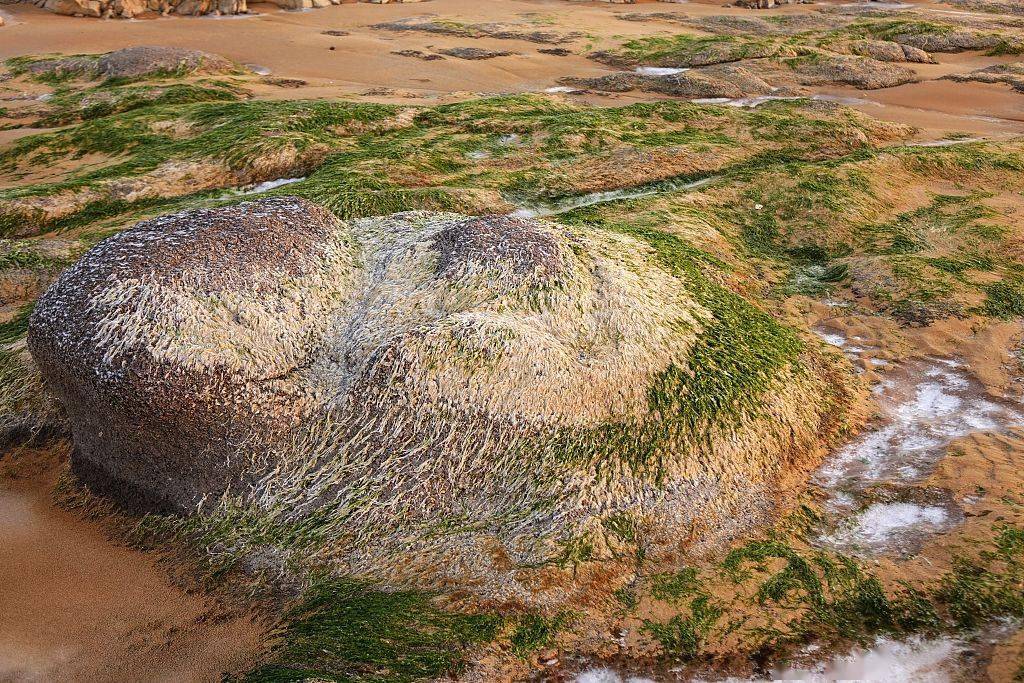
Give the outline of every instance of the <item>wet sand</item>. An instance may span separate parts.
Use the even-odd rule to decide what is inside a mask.
[[[54,454],[33,450],[3,454],[0,464],[0,681],[220,681],[222,673],[240,670],[263,649],[266,626],[251,617],[237,612],[207,596],[191,594],[174,584],[153,556],[112,543],[99,524],[56,506],[50,496],[57,470]]]

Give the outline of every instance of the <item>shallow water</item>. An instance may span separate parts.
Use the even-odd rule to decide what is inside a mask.
[[[574,679],[574,683],[654,683],[652,679],[643,677],[629,676],[623,677],[611,669],[607,668],[599,668],[586,671],[580,674]]]

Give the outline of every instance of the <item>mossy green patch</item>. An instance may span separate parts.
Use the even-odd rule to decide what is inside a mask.
[[[492,614],[469,614],[449,611],[438,606],[430,593],[407,590],[388,592],[361,581],[335,578],[317,581],[304,592],[301,601],[286,613],[278,635],[281,640],[269,663],[248,674],[243,680],[262,683],[311,680],[342,681],[365,681],[399,683],[457,675],[465,667],[467,651],[497,637],[502,618]]]

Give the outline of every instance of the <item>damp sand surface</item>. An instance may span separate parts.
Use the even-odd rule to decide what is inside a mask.
[[[102,527],[54,504],[49,493],[54,477],[36,474],[0,478],[0,681],[220,681],[224,673],[241,670],[263,650],[266,628],[261,619],[236,611],[216,599],[177,587],[154,556],[112,543]],[[38,457],[37,451],[4,454],[5,459]],[[0,468],[0,474],[9,475],[10,461]]]

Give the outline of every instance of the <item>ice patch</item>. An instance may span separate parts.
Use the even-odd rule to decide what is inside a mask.
[[[646,66],[637,66],[634,71],[639,75],[652,76],[664,76],[675,75],[689,70],[689,68],[666,67]]]

